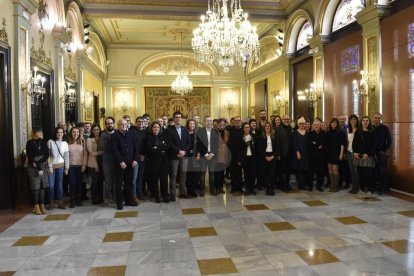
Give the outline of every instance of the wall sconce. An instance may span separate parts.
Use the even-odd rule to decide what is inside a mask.
[[[35,71],[29,71],[27,74],[27,78],[26,82],[22,85],[22,91],[27,93],[29,96],[31,100],[31,104],[34,104],[39,105],[40,101],[44,100],[44,96],[46,93],[46,89],[44,85],[46,78],[42,76],[43,75],[37,73],[38,69],[36,66],[32,69]]]
[[[366,101],[368,99],[369,93],[371,93],[375,91],[375,83],[374,78],[369,78],[368,76],[368,72],[364,70],[360,72],[361,76],[361,80],[353,80],[352,87],[353,93],[358,96],[359,96],[362,102]]]
[[[276,104],[279,108],[283,108],[287,105],[288,101],[288,100],[283,97],[285,96],[279,95],[275,95],[274,97]]]
[[[74,86],[69,83],[66,83],[65,86],[65,93],[63,97],[62,96],[62,100],[65,104],[66,108],[66,110],[70,110],[75,106],[76,102],[76,90]]]
[[[49,15],[47,11],[46,12],[47,4],[43,1],[45,0],[39,0],[38,7],[38,17],[41,25],[43,26],[49,18]]]
[[[316,88],[314,84],[315,83],[311,83],[309,88],[304,90],[304,91],[301,90],[297,92],[299,102],[300,101],[305,101],[305,100],[310,104],[308,105],[312,106],[321,98],[319,89]]]

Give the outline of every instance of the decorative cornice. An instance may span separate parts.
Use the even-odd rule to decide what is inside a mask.
[[[38,4],[36,0],[13,0],[13,4],[15,5],[19,5],[29,12],[31,15],[35,13],[37,10]]]
[[[360,11],[356,16],[358,24],[363,25],[373,20],[378,20],[390,14],[390,6],[388,5],[374,5],[366,8]]]
[[[71,41],[71,36],[66,30],[64,27],[54,27],[52,31],[52,34],[55,39],[59,40],[63,43],[67,43],[67,42]]]
[[[36,50],[34,46],[34,38],[32,38],[32,46],[30,52],[30,57],[45,65],[51,68],[52,68],[51,52],[49,49],[49,56],[46,55],[44,48],[45,35],[43,31],[43,27],[39,30],[39,34],[41,46]]]
[[[0,42],[8,46],[10,46],[8,42],[8,36],[7,32],[5,28],[6,26],[6,22],[4,17],[3,19],[3,23],[2,21],[3,29],[0,30]]]
[[[330,36],[328,35],[323,35],[319,34],[314,36],[309,39],[309,46],[313,49],[317,47],[320,47],[324,45],[329,43],[330,41]]]

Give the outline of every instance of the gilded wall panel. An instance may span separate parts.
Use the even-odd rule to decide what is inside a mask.
[[[376,88],[375,91],[370,91],[368,109],[368,114],[371,118],[375,112],[378,112],[378,94],[379,92],[377,83],[378,77],[378,46],[377,37],[372,37],[367,40],[367,47],[368,51],[367,53],[368,61],[367,65],[368,65],[367,71],[368,69],[369,87],[372,86]]]
[[[28,60],[29,60],[28,53],[28,31],[24,27],[20,26],[19,29],[19,73],[19,83],[22,84],[26,82],[27,75],[27,71],[29,67]],[[21,116],[20,117],[20,135],[22,144],[21,147],[25,149],[25,144],[28,139],[28,133],[30,133],[29,127],[30,128],[28,117],[29,118],[30,114],[28,114],[29,106],[28,95],[23,91],[21,91],[20,98],[20,108],[19,106]]]
[[[175,111],[180,111],[183,115],[184,118],[190,118],[195,115],[197,115],[203,118],[211,112],[211,87],[194,87],[192,92],[183,96],[173,93],[169,87],[145,87],[145,112],[150,114],[151,118],[157,118],[164,114],[171,118]]]

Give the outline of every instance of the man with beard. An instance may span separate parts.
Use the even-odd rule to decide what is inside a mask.
[[[380,196],[386,189],[387,191],[389,188],[385,181],[385,175],[388,156],[387,155],[387,151],[390,147],[392,143],[392,140],[389,128],[381,122],[382,120],[382,114],[378,112],[374,114],[373,122],[373,126],[375,130],[374,134],[376,138],[376,149],[375,158],[376,162],[375,171],[375,178],[376,176],[375,182],[377,185],[377,192]]]
[[[104,182],[104,193],[105,199],[104,204],[106,205],[113,200],[114,184],[114,162],[112,154],[111,141],[111,136],[114,132],[114,117],[107,117],[105,121],[105,129],[102,133],[100,139],[100,146],[102,147],[103,165],[102,163],[103,168]]]
[[[138,170],[137,177],[134,178],[136,182],[136,193],[139,200],[146,200],[145,195],[145,187],[148,179],[146,171],[146,157],[144,149],[141,145],[143,145],[148,134],[149,135],[148,129],[144,129],[144,118],[140,116],[136,118],[136,126],[134,130],[136,132],[137,142],[140,146],[141,151],[140,152],[138,164]]]
[[[266,110],[260,110],[259,115],[260,119],[257,125],[256,131],[260,134],[262,133],[263,129],[264,126],[267,121],[267,114]]]

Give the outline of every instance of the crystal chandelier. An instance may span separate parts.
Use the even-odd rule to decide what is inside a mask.
[[[198,27],[193,32],[192,47],[194,51],[196,59],[200,62],[204,63],[209,62],[216,62],[219,66],[223,67],[224,72],[228,72],[230,67],[236,62],[245,67],[249,58],[253,58],[256,63],[259,59],[259,40],[256,32],[256,28],[252,26],[248,18],[248,14],[244,12],[241,6],[241,0],[208,0],[208,9],[205,15],[201,15],[201,22]],[[230,11],[231,17],[229,17],[228,1],[230,4]]]
[[[65,100],[66,110],[70,110],[75,106],[76,102],[76,91],[74,87],[70,84],[68,82],[65,86]]]
[[[43,100],[46,93],[46,89],[44,86],[44,82],[46,81],[45,77],[43,77],[39,74],[37,74],[38,68],[34,66],[34,72],[32,76],[32,71],[29,71],[27,75],[27,80],[25,84],[23,86],[23,90],[27,92],[31,99],[31,104],[36,104],[37,106],[40,102],[40,100]]]
[[[187,94],[193,90],[192,82],[188,79],[187,73],[184,72],[183,63],[181,62],[180,66],[180,70],[179,73],[176,78],[172,83],[171,86],[171,90],[176,93],[179,94],[183,95]],[[182,62],[182,49],[183,34],[181,31],[181,56],[180,56]]]

